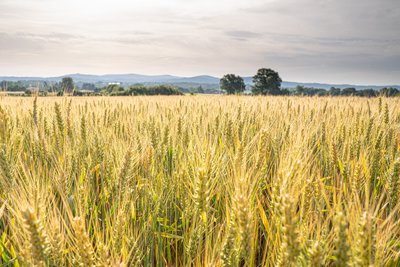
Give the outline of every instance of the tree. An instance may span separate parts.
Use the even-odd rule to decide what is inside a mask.
[[[83,83],[82,86],[82,90],[92,90],[92,91],[96,90],[96,88],[95,84],[91,83]]]
[[[396,88],[388,87],[390,88],[385,87],[380,90],[380,94],[384,96],[391,97],[389,96],[394,96],[398,94],[399,94],[399,90]]]
[[[64,93],[71,94],[73,93],[74,85],[73,79],[70,77],[63,77],[61,83],[61,88]]]
[[[220,88],[225,91],[229,94],[242,93],[245,89],[245,84],[243,78],[237,75],[231,74],[225,74],[220,80]]]
[[[295,94],[298,95],[304,95],[306,90],[307,89],[303,86],[299,85],[297,85],[295,89]]]
[[[277,72],[271,69],[267,68],[263,68],[258,70],[257,74],[253,77],[253,81],[254,85],[253,84],[252,90],[253,94],[272,95],[279,95],[281,92],[281,86],[282,80]]]
[[[197,93],[204,94],[205,92],[202,86],[200,85],[197,89]]]
[[[334,96],[339,96],[341,93],[341,89],[339,88],[331,87],[329,91],[329,95]]]
[[[352,96],[356,95],[356,89],[354,88],[344,88],[341,93],[342,95],[347,96]]]
[[[357,91],[357,96],[368,97],[375,97],[377,95],[377,91],[376,91],[372,89],[363,89],[365,90],[361,90]]]

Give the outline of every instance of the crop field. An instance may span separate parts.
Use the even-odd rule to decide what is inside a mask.
[[[331,266],[400,266],[400,237],[399,191],[400,179],[400,104],[398,98],[375,98],[339,97],[335,98],[216,96],[156,96],[144,97],[0,97],[0,263],[4,266]]]

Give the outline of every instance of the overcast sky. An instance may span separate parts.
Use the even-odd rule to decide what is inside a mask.
[[[158,0],[0,0],[0,75],[15,75],[51,76],[73,73],[105,74],[110,73],[169,74],[187,76],[206,74],[220,76],[226,73],[236,73],[244,76],[254,75],[258,68],[269,67],[277,70],[285,81],[369,84],[400,84],[400,0]]]

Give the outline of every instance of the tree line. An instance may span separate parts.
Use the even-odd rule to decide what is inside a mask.
[[[385,87],[379,90],[370,89],[366,89],[358,90],[352,87],[340,89],[341,88],[332,87],[328,90],[324,89],[308,87],[298,85],[292,89],[282,89],[282,93],[286,95],[309,96],[352,96],[369,97],[384,96],[391,97],[396,96],[400,96],[400,92],[397,88],[389,87]]]
[[[96,88],[93,84],[87,83],[83,83],[82,90],[78,90],[74,83],[73,79],[70,77],[64,77],[59,84],[57,82],[57,88],[58,90],[54,92],[59,96],[65,95],[82,96],[108,95],[111,96],[121,96],[144,95],[183,95],[183,93],[174,86],[166,85],[159,85],[147,86],[139,84],[130,86],[126,88],[118,84],[110,84],[101,88]],[[25,95],[31,95],[34,93],[29,89],[25,91]],[[40,95],[46,95],[45,93]]]
[[[307,87],[298,85],[294,88],[281,88],[282,80],[278,72],[268,68],[263,68],[258,70],[256,75],[253,78],[253,86],[251,86],[251,92],[255,95],[286,95],[309,96],[362,96],[367,97],[382,96],[400,96],[400,92],[397,88],[387,87],[377,90],[372,89],[356,90],[356,88],[345,88],[343,89],[332,87],[329,90],[318,88]],[[220,88],[228,94],[242,94],[246,89],[245,82],[241,76],[233,74],[225,74],[220,80]]]
[[[147,95],[183,95],[183,93],[176,88],[172,86],[168,85],[157,85],[153,86],[135,85],[125,88],[115,84],[109,85],[100,91],[103,95],[118,96],[124,96]]]
[[[294,88],[281,88],[282,80],[279,73],[269,68],[260,68],[253,77],[253,84],[250,91],[254,95],[284,95],[307,96],[361,96],[365,97],[386,96],[390,97],[395,96],[400,96],[400,90],[393,87],[386,87],[379,90],[369,89],[358,90],[352,87],[343,89],[332,87],[328,90],[319,88],[308,87],[299,85]],[[110,84],[101,88],[97,88],[94,84],[88,83],[83,83],[79,91],[71,77],[64,77],[60,82],[54,83],[50,83],[44,82],[40,87],[46,90],[38,92],[41,96],[52,92],[58,95],[74,95],[78,96],[85,95],[105,95],[116,96],[139,95],[182,95],[185,93],[193,93],[193,91],[188,91],[176,86],[170,85],[155,85],[147,86],[140,84],[124,87],[119,84]],[[246,84],[241,76],[233,74],[226,74],[220,80],[220,89],[224,91],[228,94],[243,94],[246,90]],[[16,82],[7,82],[5,87],[5,81],[1,82],[2,88],[7,88],[7,91],[20,91],[25,92],[25,95],[31,95],[34,90],[38,90],[38,86],[27,89],[26,84],[20,81]],[[194,91],[197,93],[210,93],[210,90],[205,91],[201,85]],[[219,93],[218,88],[211,93]]]

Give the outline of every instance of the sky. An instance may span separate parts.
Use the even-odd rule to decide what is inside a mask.
[[[211,75],[219,77],[229,72],[244,76],[253,76],[259,68],[265,67],[277,70],[284,81],[339,83],[379,85],[400,84],[400,0],[163,0],[112,0],[0,0],[0,76],[55,76],[74,73],[99,74],[135,73],[142,74],[169,74],[182,76]]]

